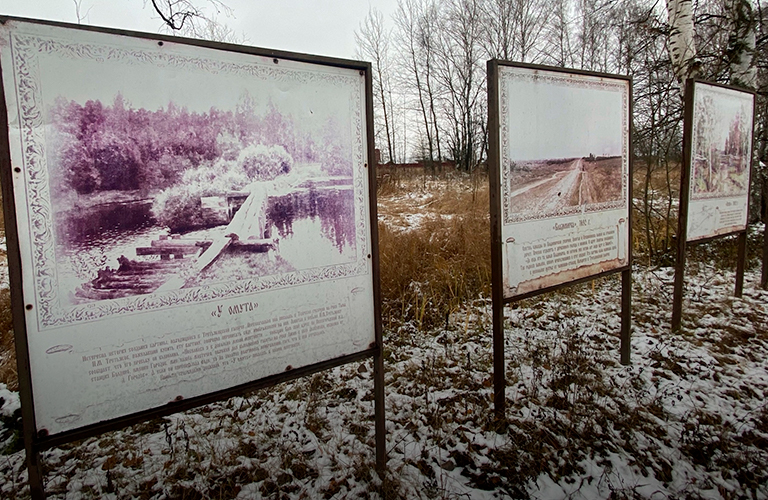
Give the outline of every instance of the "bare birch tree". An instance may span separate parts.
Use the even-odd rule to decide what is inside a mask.
[[[387,161],[396,162],[396,148],[395,125],[392,113],[393,106],[392,101],[392,91],[391,87],[392,69],[389,56],[389,43],[390,33],[385,29],[383,14],[372,8],[365,20],[361,23],[359,31],[355,32],[359,58],[371,61],[373,74],[373,90],[376,97],[376,104],[381,110],[382,114],[387,157]]]
[[[480,62],[480,48],[478,43],[481,35],[482,14],[478,0],[454,0],[446,7],[437,55],[437,69],[438,77],[445,93],[443,104],[448,134],[448,145],[457,168],[466,171],[472,170],[477,162],[482,146],[479,142],[483,122],[486,118],[478,113],[479,103],[484,95],[484,80]]]
[[[481,4],[483,19],[482,23],[483,31],[482,45],[488,57],[525,62],[533,61],[539,51],[539,43],[544,32],[546,16],[548,12],[548,5],[541,0],[484,0]]]
[[[727,9],[729,16],[730,26],[726,56],[730,66],[731,83],[750,88],[755,88],[757,73],[757,69],[753,62],[756,46],[756,27],[757,21],[750,0],[727,0]]]
[[[547,23],[543,54],[545,54],[544,62],[555,66],[564,67],[570,67],[574,66],[572,40],[572,33],[570,9],[570,0],[551,0],[549,7],[549,22]]]
[[[698,69],[698,63],[696,55],[693,8],[693,0],[667,0],[667,7],[669,30],[668,50],[676,78],[682,89],[687,79],[696,76]]]
[[[245,43],[248,39],[243,35],[237,33],[220,20],[221,15],[228,17],[233,15],[233,10],[224,2],[220,0],[209,0],[197,2],[193,0],[145,0],[145,4],[150,3],[153,9],[158,15],[163,23],[163,27],[172,33],[193,38],[197,38],[230,43]]]
[[[434,77],[433,73],[435,36],[434,31],[437,27],[435,6],[422,0],[401,0],[394,15],[394,20],[397,28],[402,64],[405,69],[402,81],[415,92],[416,106],[419,116],[418,129],[426,142],[422,157],[430,166],[441,159],[441,153],[434,86]]]

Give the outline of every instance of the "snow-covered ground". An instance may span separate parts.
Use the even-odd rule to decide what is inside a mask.
[[[52,498],[494,498],[768,498],[768,293],[757,287],[758,269],[748,271],[743,298],[732,298],[734,274],[704,266],[688,277],[683,332],[669,332],[672,269],[634,269],[632,365],[619,365],[619,280],[617,276],[506,307],[506,354],[508,425],[500,427],[492,419],[490,303],[480,299],[449,319],[448,327],[424,333],[407,324],[386,333],[386,386],[389,475],[382,480],[374,473],[372,371],[369,361],[348,365],[304,379],[45,452],[47,490]],[[26,497],[23,451],[0,457],[0,497]],[[15,396],[0,388],[4,414],[18,406]]]

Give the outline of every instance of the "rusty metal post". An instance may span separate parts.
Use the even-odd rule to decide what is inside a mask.
[[[677,331],[681,328],[685,264],[687,236],[687,225],[692,151],[693,101],[694,80],[690,79],[686,81],[684,100],[684,118],[683,149],[681,173],[680,196],[678,216],[677,246],[671,326],[672,331]]]
[[[744,232],[739,233],[737,242],[738,248],[738,252],[736,274],[736,279],[734,296],[739,298],[742,297],[744,277],[745,272],[747,243],[747,234],[745,230]]]
[[[505,389],[506,385],[505,376],[504,347],[503,314],[504,303],[503,290],[503,275],[501,229],[500,173],[499,156],[499,126],[498,79],[498,62],[490,59],[487,63],[488,112],[488,132],[489,144],[488,155],[490,194],[491,250],[492,278],[492,314],[493,336],[493,397],[495,417],[498,422],[504,421],[506,412]]]
[[[621,335],[620,358],[621,365],[630,365],[631,343],[631,291],[632,283],[631,268],[621,272],[622,286],[621,309]]]

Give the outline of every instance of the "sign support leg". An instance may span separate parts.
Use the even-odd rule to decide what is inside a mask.
[[[761,287],[764,289],[768,289],[768,224],[765,225],[764,232],[764,240],[762,260],[762,264]],[[768,220],[768,217],[765,218]]]
[[[40,465],[40,457],[39,453],[31,443],[27,443],[26,446],[27,459],[28,477],[28,482],[30,489],[30,496],[32,500],[45,500],[46,497],[43,482],[43,477]]]
[[[631,343],[631,288],[632,284],[631,275],[631,268],[621,272],[622,284],[621,315],[621,336],[620,359],[621,364],[626,365],[630,365]]]
[[[742,297],[746,258],[746,250],[747,238],[746,231],[739,233],[737,242],[738,248],[738,252],[736,274],[736,280],[734,296],[739,298]]]
[[[495,297],[492,304],[493,328],[493,372],[494,394],[494,406],[495,418],[497,422],[504,422],[506,413],[505,386],[506,388],[505,373],[504,348],[503,302],[500,297]],[[494,287],[494,292],[496,291],[496,287]]]
[[[379,476],[383,479],[387,466],[386,439],[385,404],[384,385],[384,374],[383,351],[381,348],[374,356],[374,394],[375,416],[376,467]]]
[[[685,235],[683,232],[682,237],[678,237],[677,255],[675,271],[674,286],[671,326],[673,331],[679,331],[681,327],[684,278],[685,262],[685,256],[686,246]]]

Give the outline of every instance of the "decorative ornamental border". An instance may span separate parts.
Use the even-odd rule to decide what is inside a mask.
[[[502,172],[501,195],[502,201],[503,221],[505,225],[526,221],[539,220],[583,213],[592,213],[621,208],[628,209],[629,155],[629,108],[630,104],[629,87],[625,81],[613,80],[596,76],[572,75],[535,69],[499,66],[500,131],[500,147],[501,151],[500,166]],[[512,213],[506,192],[509,185],[509,165],[513,161],[510,157],[508,145],[509,141],[509,95],[505,81],[520,80],[535,82],[546,82],[562,86],[586,88],[595,88],[608,91],[621,92],[622,96],[622,194],[620,200],[579,206],[567,207],[554,211],[531,213]]]
[[[14,33],[9,39],[17,86],[16,98],[19,110],[21,145],[31,240],[33,274],[38,327],[39,331],[116,315],[150,311],[176,306],[193,304],[270,290],[367,274],[369,270],[367,255],[368,246],[365,153],[367,142],[364,133],[364,77],[286,68],[261,62],[243,63],[171,54],[167,50],[129,49],[102,44],[85,44],[55,38]],[[40,54],[53,55],[74,60],[83,59],[100,62],[115,61],[131,65],[161,68],[180,68],[193,67],[212,74],[229,74],[264,80],[290,81],[302,84],[322,83],[349,89],[353,97],[349,103],[354,131],[352,140],[353,186],[355,200],[356,262],[309,269],[251,279],[75,305],[63,305],[60,299],[55,252],[52,209],[47,164],[39,60]]]

